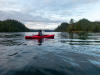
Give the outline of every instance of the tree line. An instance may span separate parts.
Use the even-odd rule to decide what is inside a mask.
[[[65,23],[61,23],[61,25],[56,28],[55,31],[66,32],[79,32],[83,31],[90,32],[100,32],[100,22],[98,21],[92,22],[86,19],[82,19],[77,22],[74,22],[73,18],[72,20],[71,18],[70,23],[64,22]]]
[[[8,20],[0,21],[0,32],[25,32],[30,30],[26,27],[25,26],[25,25],[20,22],[16,20],[6,19]]]

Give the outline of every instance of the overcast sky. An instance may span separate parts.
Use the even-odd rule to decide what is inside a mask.
[[[0,0],[0,20],[11,19],[16,19],[24,23],[28,28],[39,29],[39,28],[44,29],[53,29],[57,27],[61,22],[70,22],[68,21],[72,18],[76,21],[80,20],[78,19],[86,18],[92,21],[100,21],[100,0]]]

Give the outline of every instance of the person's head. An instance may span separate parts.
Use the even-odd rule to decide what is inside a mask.
[[[42,32],[42,30],[39,30],[39,32]]]

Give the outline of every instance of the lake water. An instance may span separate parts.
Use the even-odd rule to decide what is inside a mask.
[[[51,33],[45,32],[45,34],[55,34],[55,38],[53,39],[32,40],[27,40],[23,37],[26,35],[34,35],[38,33],[34,32],[22,32],[20,33],[0,33],[0,75],[100,75],[100,33],[86,33],[76,34],[60,32],[49,32]]]

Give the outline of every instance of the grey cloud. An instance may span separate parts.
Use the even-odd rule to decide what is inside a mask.
[[[39,22],[43,22],[47,24],[50,23],[51,26],[51,23],[58,23],[62,22],[67,21],[71,18],[79,19],[83,17],[83,18],[86,17],[90,18],[94,18],[95,15],[94,14],[93,12],[96,10],[98,12],[100,12],[97,8],[100,4],[100,0],[0,0],[0,20],[4,20],[9,18],[10,19],[16,19],[21,21],[25,23],[26,22],[34,22],[38,23]],[[91,15],[94,15],[94,16],[91,17]],[[37,23],[36,25],[38,25]],[[92,11],[92,14],[91,13]]]
[[[1,19],[10,18],[19,19],[25,21],[38,21],[49,22],[53,22],[54,19],[50,18],[53,16],[55,16],[59,15],[59,19],[61,17],[69,17],[77,15],[80,15],[86,12],[87,12],[88,8],[87,6],[86,8],[86,5],[98,2],[99,1],[100,1],[100,0],[67,0],[68,1],[64,0],[58,0],[60,1],[56,0],[0,0],[0,8],[1,6],[0,10],[2,11],[3,10],[5,11],[3,12],[4,13],[0,12],[1,13],[5,15],[0,15],[1,17]],[[54,22],[58,20],[55,19],[55,21]],[[82,9],[80,8],[85,7]],[[7,11],[9,12],[4,12]]]
[[[44,18],[41,16],[36,16],[38,15],[34,16],[36,15],[33,16],[29,14],[18,12],[14,11],[10,11],[4,12],[6,11],[0,11],[0,20],[10,19],[14,19],[19,20],[23,22],[44,22],[53,23],[51,22],[55,23],[59,21],[54,21],[44,17]]]

